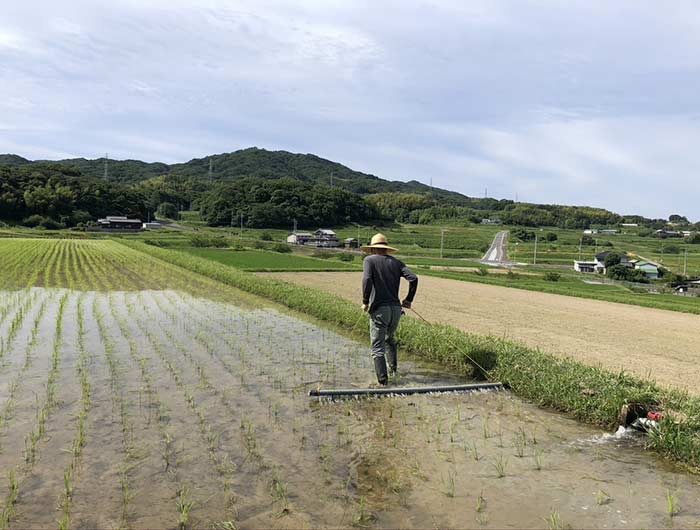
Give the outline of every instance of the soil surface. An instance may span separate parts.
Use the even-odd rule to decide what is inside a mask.
[[[654,379],[661,385],[683,389],[700,394],[700,342],[698,338],[700,316],[628,305],[423,276],[420,281],[414,308],[428,320],[449,324],[470,332],[506,337],[553,354],[572,357],[590,364],[599,364],[613,370],[623,369],[642,377]],[[361,272],[325,272],[321,273],[275,273],[275,277],[331,292],[360,303]],[[404,281],[403,292],[408,288]]]

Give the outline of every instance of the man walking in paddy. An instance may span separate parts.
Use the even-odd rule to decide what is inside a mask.
[[[382,234],[377,234],[371,238],[370,245],[361,248],[368,255],[363,262],[362,297],[362,309],[370,314],[370,324],[371,352],[379,385],[388,385],[387,365],[392,376],[396,375],[397,367],[397,347],[395,335],[404,308],[410,308],[417,290],[418,277],[402,262],[389,254],[398,250],[389,246],[386,237]],[[399,299],[400,280],[403,276],[409,283],[409,291],[402,303]]]

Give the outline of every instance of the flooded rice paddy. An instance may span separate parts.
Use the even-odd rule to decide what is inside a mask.
[[[525,403],[506,392],[434,395],[329,401],[308,398],[309,388],[367,386],[374,374],[366,346],[320,324],[230,289],[206,299],[182,291],[142,290],[104,292],[33,288],[0,292],[0,448],[2,526],[86,528],[310,528],[314,527],[493,528],[640,528],[700,528],[700,477],[682,473],[643,450],[643,440],[631,433],[611,435]],[[457,382],[434,367],[402,358],[398,384],[415,385]]]

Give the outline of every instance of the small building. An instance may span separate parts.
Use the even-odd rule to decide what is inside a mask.
[[[618,234],[618,230],[614,229],[603,229],[598,232],[602,235],[616,235]]]
[[[655,231],[655,236],[661,238],[676,238],[683,237],[681,233],[677,231],[668,230],[664,229],[660,229]]]
[[[359,248],[360,244],[358,239],[356,238],[346,238],[343,243],[344,248],[351,249],[355,249]]]
[[[482,225],[501,225],[502,223],[501,219],[496,218],[490,219],[492,218],[484,218],[480,221]]]
[[[634,269],[642,271],[647,278],[652,279],[659,279],[659,265],[645,260],[632,260],[629,262],[633,265]]]
[[[637,223],[621,223],[621,226],[627,228],[634,228],[639,226],[639,224]]]
[[[593,235],[598,234],[598,230],[596,229],[587,229],[583,231],[583,234],[588,235]]]
[[[147,223],[143,223],[142,228],[145,230],[150,230],[159,229],[163,228],[163,224],[159,222],[145,222]]]
[[[98,219],[97,224],[100,229],[105,230],[117,230],[140,231],[143,227],[142,221],[138,219],[130,219],[124,216],[108,216],[103,219]]]
[[[593,273],[600,272],[596,269],[598,269],[599,263],[596,261],[574,261],[574,270],[578,272],[585,273]]]
[[[291,244],[300,245],[304,245],[310,242],[313,238],[313,234],[305,232],[297,232],[290,234],[287,238],[287,243]]]
[[[340,242],[338,239],[337,235],[333,230],[327,229],[319,229],[314,232],[311,242],[313,244],[317,247],[329,248],[333,248],[340,247]]]

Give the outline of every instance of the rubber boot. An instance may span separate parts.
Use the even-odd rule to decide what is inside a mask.
[[[374,360],[375,371],[377,376],[378,383],[383,386],[387,385],[388,383],[387,367],[385,358],[382,356],[380,357],[376,357],[372,360]]]
[[[388,367],[389,375],[395,378],[397,371],[397,353],[395,349],[391,347],[387,347],[386,358]]]

